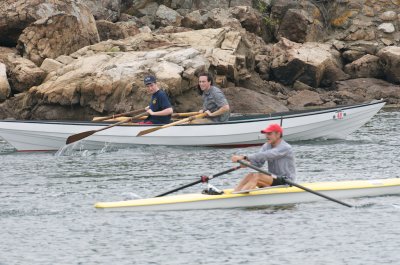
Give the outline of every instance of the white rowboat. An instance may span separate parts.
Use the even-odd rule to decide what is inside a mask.
[[[237,117],[232,117],[228,122],[207,124],[188,124],[175,126],[160,130],[140,137],[136,136],[140,131],[155,127],[150,125],[117,126],[91,135],[84,140],[85,149],[102,149],[106,143],[117,148],[124,148],[135,145],[159,145],[182,146],[242,146],[259,145],[265,142],[265,136],[260,134],[260,130],[272,123],[279,123],[284,129],[284,135],[286,140],[290,141],[307,140],[319,138],[334,139],[342,139],[362,126],[367,122],[386,104],[382,101],[374,101],[369,103],[316,110],[310,110],[262,115],[253,115]],[[63,121],[39,121],[1,120],[0,125],[0,136],[19,151],[44,151],[57,150],[64,146],[67,138],[72,135],[86,131],[101,129],[111,123],[106,123]]]
[[[94,207],[107,210],[128,211],[163,211],[188,210],[251,207],[259,207],[311,202],[327,200],[321,197],[305,191],[296,187],[281,186],[258,190],[240,194],[233,194],[231,189],[225,190],[223,195],[187,194],[126,201],[108,202],[97,202]],[[343,199],[369,196],[400,195],[400,178],[392,178],[390,179],[360,180],[329,182],[307,183],[299,183],[303,186],[336,199]]]

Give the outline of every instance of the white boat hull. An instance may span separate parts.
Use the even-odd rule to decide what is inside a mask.
[[[174,126],[139,137],[135,137],[139,131],[153,127],[148,125],[124,126],[118,126],[96,133],[89,137],[85,138],[85,149],[100,149],[107,143],[117,147],[127,147],[135,145],[160,145],[183,146],[241,146],[261,144],[265,142],[265,137],[259,133],[261,129],[272,123],[280,123],[284,129],[285,139],[289,141],[309,140],[318,138],[335,139],[344,138],[359,128],[367,122],[386,104],[380,101],[357,105],[295,114],[284,114],[272,116],[265,115],[261,117],[244,120],[233,120],[225,123],[209,124],[199,124]],[[104,123],[84,122],[36,121],[7,121],[0,121],[0,136],[19,151],[40,151],[57,150],[64,146],[67,138],[71,135],[86,131],[99,129],[109,124]]]
[[[321,197],[302,190],[295,187],[279,187],[250,192],[246,194],[233,194],[231,190],[224,190],[225,194],[221,195],[187,194],[154,198],[115,202],[100,202],[95,204],[95,207],[107,210],[126,211],[163,211],[186,210],[213,209],[239,208],[260,207],[312,202],[326,200]],[[345,181],[337,182],[302,183],[302,185],[336,199],[344,199],[371,196],[394,195],[400,194],[400,178],[393,179],[371,180]]]

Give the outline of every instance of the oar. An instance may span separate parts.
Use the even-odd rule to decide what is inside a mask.
[[[201,113],[199,112],[187,112],[185,113],[174,113],[173,112],[172,117],[188,117],[193,116]]]
[[[141,113],[146,110],[144,109],[138,109],[140,110],[135,110],[119,114],[107,116],[105,117],[96,117],[91,121],[97,121],[95,122],[102,121],[119,117],[123,116],[132,115],[136,115]]]
[[[147,115],[147,112],[144,112],[140,114],[133,117],[126,118],[125,120],[118,122],[103,128],[96,130],[92,130],[83,132],[69,136],[66,141],[66,144],[69,144],[83,139],[93,134],[122,124],[130,121],[134,119],[140,118],[142,116]]]
[[[354,207],[351,205],[346,203],[330,197],[321,193],[315,191],[303,186],[293,182],[292,181],[285,178],[283,180],[288,184],[296,187],[306,191],[312,193],[316,195],[332,201],[343,205],[349,207]],[[256,170],[260,172],[268,175],[272,175],[271,173],[253,165],[242,160],[240,160],[237,162],[245,166]]]
[[[140,131],[136,136],[142,136],[156,131],[162,129],[185,123],[189,122],[196,119],[202,118],[207,116],[207,114],[205,113],[201,113],[178,121],[164,125],[148,129]]]
[[[235,167],[234,167],[216,174],[209,176],[203,176],[198,180],[194,182],[188,184],[177,188],[161,194],[154,197],[161,197],[175,192],[197,184],[207,182],[212,179],[217,177],[234,171],[241,168],[241,166],[237,166]]]

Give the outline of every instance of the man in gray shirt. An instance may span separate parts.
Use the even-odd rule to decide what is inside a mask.
[[[262,166],[268,161],[268,170],[272,175],[268,175],[261,173],[249,173],[238,185],[234,191],[246,190],[270,186],[282,185],[286,182],[281,178],[287,178],[294,181],[296,176],[295,160],[291,145],[282,139],[283,129],[277,124],[271,124],[265,129],[260,132],[266,134],[267,139],[267,143],[263,145],[261,149],[258,153],[246,156],[236,155],[232,156],[232,161],[236,162],[240,160],[247,160],[252,164],[258,167]]]
[[[228,102],[225,96],[221,90],[217,87],[212,85],[213,81],[211,75],[208,73],[203,73],[199,75],[199,87],[202,92],[203,102],[203,108],[199,112],[203,113],[207,113],[208,117],[204,119],[196,121],[196,123],[205,122],[224,122],[228,120],[230,115],[230,110]]]

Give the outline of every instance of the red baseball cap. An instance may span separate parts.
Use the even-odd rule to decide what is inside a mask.
[[[275,132],[283,133],[283,131],[282,127],[278,124],[272,124],[268,125],[265,129],[261,131],[261,133],[266,134],[266,133]]]

